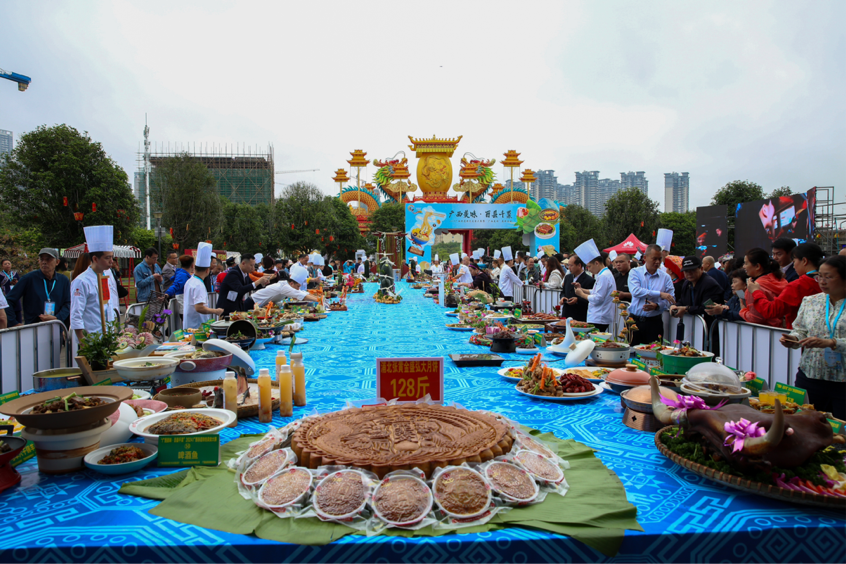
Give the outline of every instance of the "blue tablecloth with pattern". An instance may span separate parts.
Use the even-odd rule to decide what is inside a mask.
[[[468,408],[496,410],[526,425],[592,446],[605,465],[617,473],[637,511],[644,533],[628,531],[619,554],[610,559],[571,538],[520,528],[484,533],[410,539],[349,535],[323,547],[287,545],[252,537],[218,532],[153,516],[146,512],[158,502],[116,493],[121,484],[174,472],[151,467],[133,475],[110,478],[88,470],[55,478],[39,473],[34,459],[20,466],[22,483],[0,495],[0,560],[22,562],[63,561],[142,561],[201,562],[213,561],[416,562],[656,561],[661,562],[846,562],[846,515],[776,501],[731,489],[697,476],[668,461],[654,446],[652,433],[634,431],[623,425],[619,396],[608,393],[580,402],[554,403],[522,397],[490,368],[458,368],[448,358],[445,363],[445,397]],[[375,357],[445,356],[451,353],[485,352],[467,341],[470,334],[448,331],[444,325],[452,320],[427,297],[401,283],[404,300],[400,305],[377,304],[371,298],[376,286],[368,283],[365,293],[351,296],[348,312],[334,312],[318,323],[309,323],[300,335],[310,341],[298,347],[305,355],[308,407],[295,409],[295,418],[313,410],[330,411],[344,407],[346,401],[375,397]],[[244,433],[262,432],[267,427],[253,417],[222,433],[224,443]],[[277,348],[269,345],[266,350],[251,352],[259,367],[272,368]],[[276,417],[273,423],[279,427],[290,420]],[[505,355],[512,360],[526,360],[525,356]]]

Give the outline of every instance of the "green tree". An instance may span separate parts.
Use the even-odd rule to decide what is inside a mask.
[[[16,147],[0,161],[0,196],[6,221],[22,229],[35,228],[52,247],[68,247],[84,242],[83,226],[109,224],[114,226],[115,243],[128,243],[133,227],[137,223],[140,212],[124,170],[107,155],[101,144],[92,140],[87,134],[63,124],[51,127],[41,126],[32,132],[24,133]],[[74,212],[83,213],[83,220],[76,221]]]
[[[606,241],[613,241],[606,246],[620,244],[624,239],[633,233],[640,241],[649,242],[655,239],[651,234],[656,231],[660,224],[660,215],[658,203],[652,200],[638,188],[630,188],[616,192],[606,203],[606,212],[603,220],[605,227]]]
[[[559,226],[560,236],[560,247],[562,251],[572,252],[578,245],[587,240],[594,239],[599,249],[608,248],[608,238],[605,234],[604,222],[595,216],[585,208],[577,205],[569,205],[563,209]]]
[[[727,216],[729,225],[728,244],[730,248],[734,248],[734,229],[732,226],[736,215],[737,205],[741,203],[764,199],[765,197],[762,187],[754,182],[736,180],[725,185],[716,192],[712,199],[712,205],[727,205]]]
[[[216,180],[210,171],[203,164],[186,153],[162,159],[156,166],[152,174],[150,195],[153,208],[162,210],[162,226],[171,228],[173,242],[179,245],[179,249],[196,248],[199,241],[213,240],[223,222],[222,209],[222,202],[216,191]]]
[[[694,254],[696,235],[696,211],[689,211],[685,212],[667,212],[660,215],[660,227],[673,230],[673,240],[671,254],[682,256],[686,256]],[[654,237],[647,239],[641,239],[645,242],[650,242],[654,241]]]
[[[214,247],[244,254],[251,254],[260,253],[271,256],[277,251],[274,245],[268,246],[269,241],[268,218],[270,214],[270,206],[263,204],[252,206],[248,204],[225,201],[222,205],[222,214],[224,219],[221,225],[220,232],[214,239]]]
[[[38,262],[38,251],[46,245],[40,231],[34,228],[24,230],[10,226],[4,226],[0,231],[0,260],[5,259],[11,260],[13,269],[18,271],[22,274],[27,273],[39,267]]]
[[[773,198],[785,196],[789,196],[793,195],[792,189],[788,186],[781,186],[781,187],[772,191],[766,198]]]
[[[332,217],[332,208],[326,201],[322,193],[315,185],[304,182],[296,182],[284,188],[281,197],[276,203],[274,211],[275,223],[279,226],[280,232],[279,239],[281,248],[287,255],[292,256],[323,248],[320,234],[328,227]]]
[[[370,216],[371,223],[369,227],[369,232],[405,232],[405,208],[404,204],[387,202],[381,205],[379,209],[375,210]]]
[[[158,250],[158,240],[154,230],[147,230],[141,227],[135,226],[129,239],[130,244],[140,249],[142,253],[147,249],[152,247]],[[172,240],[169,234],[163,234],[161,241],[162,255],[166,255],[168,249],[172,249]],[[159,260],[160,263],[164,261],[164,257],[160,255]]]

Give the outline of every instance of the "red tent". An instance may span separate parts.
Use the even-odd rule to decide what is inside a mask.
[[[622,242],[615,246],[604,249],[605,252],[615,251],[618,253],[628,253],[634,255],[639,251],[641,252],[645,251],[647,244],[640,242],[632,233]]]

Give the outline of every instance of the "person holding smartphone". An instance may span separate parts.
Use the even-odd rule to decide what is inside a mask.
[[[752,283],[748,288],[751,294],[754,307],[762,316],[772,319],[784,317],[787,329],[791,329],[803,299],[808,296],[818,294],[821,290],[816,278],[819,266],[822,262],[824,257],[822,249],[814,243],[804,243],[792,249],[793,264],[792,268],[800,277],[788,283],[784,290],[772,299],[768,299],[758,284]]]
[[[780,343],[787,348],[803,348],[799,367],[794,385],[807,391],[809,401],[818,411],[830,412],[837,418],[846,419],[846,313],[846,256],[835,256],[826,260],[820,265],[817,279],[822,292],[804,298],[800,307],[791,332],[781,336]]]
[[[727,304],[714,304],[706,308],[706,313],[714,317],[731,321],[743,321],[740,312],[745,305],[745,294],[747,287],[748,276],[743,268],[732,271],[729,277],[732,292]]]

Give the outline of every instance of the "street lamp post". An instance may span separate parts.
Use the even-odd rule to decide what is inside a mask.
[[[158,248],[158,254],[160,258],[162,257],[161,250],[161,219],[163,214],[160,210],[153,213],[153,214],[157,221],[157,226]]]

